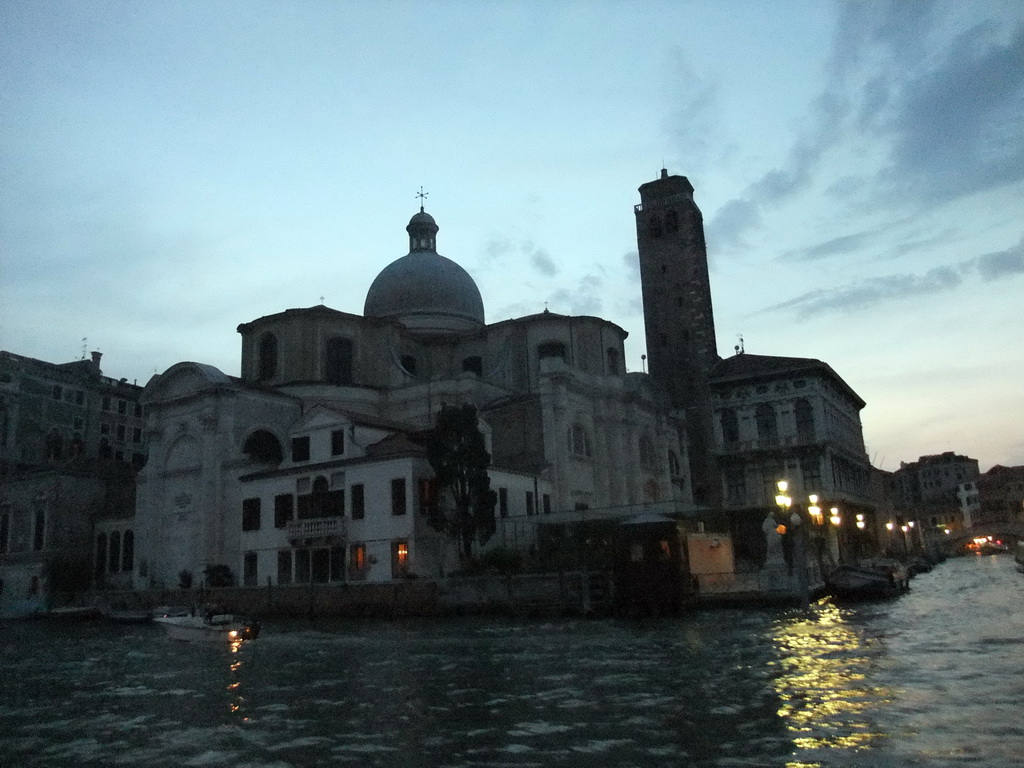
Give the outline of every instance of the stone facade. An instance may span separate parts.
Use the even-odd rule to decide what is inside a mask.
[[[543,313],[486,325],[468,274],[455,281],[457,296],[440,296],[415,290],[424,269],[439,262],[449,271],[462,269],[436,255],[436,223],[421,211],[410,224],[410,254],[384,269],[368,295],[366,317],[320,307],[285,310],[241,325],[241,378],[232,378],[209,366],[183,362],[151,380],[144,391],[150,459],[139,478],[137,584],[172,587],[183,570],[198,578],[210,565],[225,564],[246,584],[387,580],[440,574],[457,562],[451,544],[427,526],[418,494],[432,475],[418,436],[431,427],[444,404],[475,404],[492,457],[491,486],[498,494],[498,531],[488,544],[532,551],[539,520],[567,511],[628,516],[656,504],[670,512],[685,512],[692,502],[683,418],[649,387],[648,376],[624,373],[624,329],[601,318]]]

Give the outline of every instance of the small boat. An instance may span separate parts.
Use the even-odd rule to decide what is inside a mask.
[[[230,614],[217,614],[207,613],[199,616],[157,616],[152,620],[164,628],[171,639],[186,641],[231,643],[246,640],[255,640],[260,631],[260,623]]]
[[[102,611],[102,617],[109,622],[121,624],[136,624],[147,623],[152,620],[153,616],[151,611],[143,609],[137,610],[121,608],[109,608]]]
[[[101,612],[99,608],[95,606],[65,606],[51,609],[41,614],[44,618],[65,621],[80,621],[97,619],[101,617]]]
[[[828,575],[825,582],[829,591],[837,600],[861,600],[893,597],[904,590],[891,573],[887,573],[879,568],[849,565],[840,565]]]

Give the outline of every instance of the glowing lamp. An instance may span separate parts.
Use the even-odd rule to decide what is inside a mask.
[[[895,524],[891,521],[890,521],[885,524],[885,526],[889,532],[893,531],[895,527]]]

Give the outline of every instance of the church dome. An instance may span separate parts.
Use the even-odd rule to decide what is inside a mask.
[[[438,227],[434,219],[422,209],[412,217],[407,227],[410,237],[410,252],[387,266],[379,273],[368,290],[364,306],[364,316],[396,319],[412,331],[426,335],[442,335],[474,331],[484,326],[484,309],[480,292],[471,276],[458,264],[436,252],[436,235]]]

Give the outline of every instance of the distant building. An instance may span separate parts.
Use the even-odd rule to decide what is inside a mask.
[[[865,403],[832,368],[820,360],[739,353],[720,362],[714,369],[711,383],[716,446],[723,485],[723,510],[731,517],[738,557],[755,558],[762,541],[761,526],[766,510],[774,509],[777,481],[786,478],[793,501],[806,510],[811,493],[819,497],[818,506],[825,510],[823,525],[832,507],[839,509],[839,536],[850,553],[867,548],[858,539],[872,534],[875,505],[870,488],[871,467],[864,445],[860,413]],[[862,530],[855,525],[859,513],[866,524]]]
[[[58,365],[0,350],[0,470],[8,472],[24,467],[51,466],[75,457],[110,459],[139,467],[144,463],[146,454],[143,432],[144,420],[139,398],[142,392],[141,386],[103,376],[100,367],[101,353],[93,352],[90,358]]]
[[[143,388],[101,375],[98,351],[90,359],[57,365],[0,350],[0,611],[22,604],[37,605],[92,586],[132,584],[133,559],[134,471],[144,463],[143,412],[138,400]],[[103,547],[92,535],[99,530]]]
[[[977,478],[976,484],[978,491],[978,509],[975,515],[975,524],[986,524],[1024,521],[1024,466],[1007,467],[996,465]]]
[[[933,532],[957,531],[971,527],[978,501],[976,484],[979,474],[978,460],[951,452],[922,456],[915,462],[902,462],[892,475],[892,488],[894,497],[905,518],[923,527],[923,535],[927,536]]]

